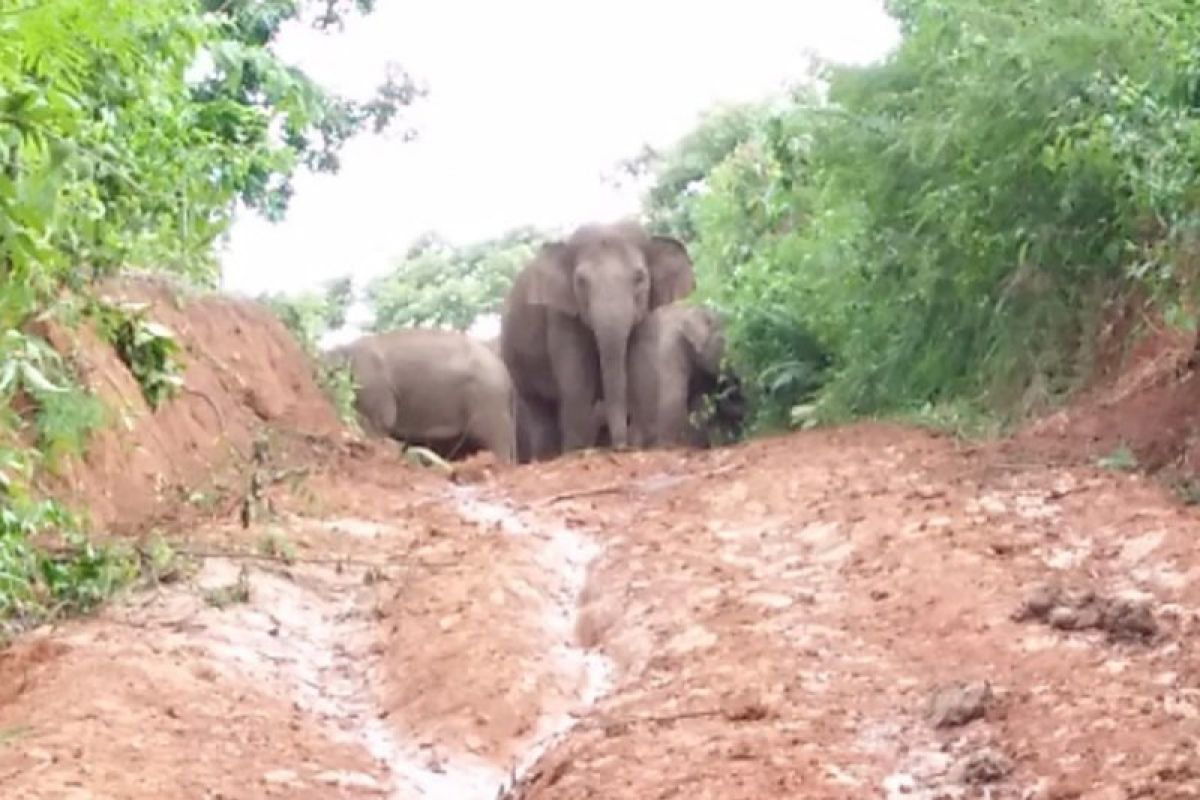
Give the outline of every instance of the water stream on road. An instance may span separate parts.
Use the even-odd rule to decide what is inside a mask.
[[[365,774],[324,771],[315,778],[326,784],[386,793],[393,798],[425,797],[434,800],[493,800],[506,786],[530,769],[573,725],[576,718],[567,712],[542,713],[513,764],[500,764],[472,754],[461,744],[456,752],[438,750],[436,761],[416,731],[405,731],[383,717],[377,697],[382,668],[376,624],[364,599],[362,576],[357,571],[298,564],[285,575],[257,569],[251,574],[252,602],[219,610],[205,607],[198,612],[205,624],[191,631],[225,669],[288,694],[296,707],[319,721],[339,739],[366,747],[391,785]],[[554,644],[545,656],[558,674],[583,687],[573,710],[590,707],[612,687],[613,665],[604,655],[578,646],[574,629],[590,563],[601,551],[584,533],[526,518],[503,503],[481,497],[474,491],[455,487],[447,501],[465,521],[497,530],[498,535],[532,537],[538,543],[532,549],[549,598],[542,623]],[[378,539],[382,545],[395,532],[385,524],[346,519],[321,522],[321,527],[352,536]],[[200,578],[203,586],[229,585],[239,568],[231,561],[210,560]],[[280,769],[273,781],[304,780],[290,769]]]
[[[584,676],[583,689],[577,702],[584,707],[591,707],[613,688],[614,672],[613,663],[600,652],[583,648],[577,642],[575,633],[581,598],[585,588],[590,564],[601,552],[600,546],[584,534],[553,523],[523,520],[519,513],[503,503],[481,499],[474,491],[461,489],[456,492],[456,505],[463,518],[477,523],[498,525],[508,535],[537,536],[545,539],[545,544],[538,549],[538,559],[544,573],[558,576],[558,589],[554,593],[554,602],[545,620],[546,627],[560,643],[549,655],[554,658],[563,674]],[[518,781],[558,741],[569,732],[576,722],[571,714],[542,715],[530,744],[512,770],[511,778]]]

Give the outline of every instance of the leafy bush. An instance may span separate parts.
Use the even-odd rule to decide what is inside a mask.
[[[13,409],[22,402],[33,410],[36,443],[41,457],[48,466],[55,467],[64,455],[82,455],[92,432],[102,427],[107,422],[107,411],[100,400],[78,388],[74,376],[60,355],[40,338],[17,330],[8,330],[0,340],[0,407],[9,413],[0,417],[0,427],[15,432],[25,424],[22,416]]]
[[[349,309],[354,299],[353,285],[351,277],[341,277],[327,282],[319,291],[309,291],[294,293],[266,293],[259,296],[258,300],[268,307],[272,312],[293,334],[307,353],[316,354],[321,337],[328,332],[339,329],[345,325]]]
[[[884,62],[863,68],[831,67],[822,72],[828,95],[798,90],[764,107],[749,128],[737,128],[736,145],[686,191],[648,193],[647,215],[660,219],[662,206],[680,206],[692,226],[702,294],[731,316],[731,351],[753,380],[762,421],[778,425],[796,403],[811,405],[800,417],[830,419],[867,414],[936,414],[944,407],[954,420],[982,412],[1011,420],[1061,398],[1087,374],[1090,343],[1105,301],[1140,286],[1154,291],[1174,318],[1189,316],[1195,305],[1200,155],[1200,49],[1200,10],[1181,0],[1020,0],[893,0],[887,7],[902,25],[903,42]],[[687,162],[695,142],[714,138],[691,136],[657,168],[661,186],[675,185],[671,163]]]
[[[317,381],[332,404],[340,420],[349,427],[357,427],[357,414],[355,406],[357,394],[357,384],[353,374],[348,365],[328,362],[320,358],[317,363]]]
[[[0,506],[0,616],[61,604],[83,609],[122,581],[124,560],[75,536],[80,524],[53,505],[32,500],[33,471],[83,447],[88,432],[103,421],[103,409],[75,385],[74,377],[49,346],[24,331],[32,316],[60,314],[66,298],[91,295],[94,279],[127,268],[155,268],[211,284],[218,269],[213,247],[229,226],[237,203],[274,219],[285,213],[297,169],[336,172],[340,147],[360,129],[384,130],[423,92],[402,71],[391,69],[373,98],[361,102],[331,94],[273,53],[271,46],[284,25],[303,16],[320,30],[336,30],[346,13],[369,13],[374,1],[284,0],[62,0],[8,3],[0,16],[0,275]],[[169,332],[144,317],[107,316],[111,336],[154,407],[162,403],[179,385],[178,347]],[[62,554],[52,555],[30,541],[56,530],[73,535]],[[34,410],[35,437],[25,429]]]
[[[6,630],[10,633],[25,625],[68,614],[85,612],[135,578],[138,572],[136,559],[130,551],[93,545],[80,532],[81,520],[54,501],[34,499],[27,488],[33,468],[27,449],[0,448],[0,563],[0,619],[6,620]],[[44,542],[55,532],[60,532],[61,548],[49,548]]]
[[[430,233],[419,239],[389,273],[367,286],[366,298],[373,314],[372,331],[382,331],[403,327],[446,326],[465,331],[482,315],[499,312],[506,293],[517,273],[535,254],[548,235],[530,228],[520,228],[495,239],[458,247]]]
[[[356,387],[352,374],[347,366],[327,359],[320,354],[319,341],[327,332],[339,329],[345,325],[349,308],[354,298],[352,280],[347,276],[327,282],[321,291],[311,291],[292,294],[272,293],[261,295],[258,300],[264,303],[292,333],[312,362],[315,378],[343,422],[352,426],[357,424],[354,406]]]
[[[155,410],[177,394],[183,385],[183,366],[180,346],[172,331],[163,325],[147,318],[148,304],[127,302],[118,304],[103,302],[96,305],[101,332],[136,379],[148,404]]]
[[[72,386],[61,392],[47,393],[39,396],[36,423],[38,438],[37,446],[44,456],[47,466],[54,468],[64,456],[82,456],[86,451],[87,444],[92,433],[105,427],[110,419],[108,410],[100,399]]]

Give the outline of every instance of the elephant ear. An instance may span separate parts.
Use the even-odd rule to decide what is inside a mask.
[[[646,246],[646,259],[651,278],[650,306],[654,308],[685,298],[695,290],[695,280],[693,264],[685,246],[675,238],[664,236],[652,236]]]
[[[567,316],[578,316],[579,310],[573,287],[573,256],[570,248],[564,242],[552,242],[543,245],[534,260],[530,265],[528,300],[531,304],[546,306]]]

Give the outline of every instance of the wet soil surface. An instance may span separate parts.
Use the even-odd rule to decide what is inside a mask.
[[[472,462],[458,483],[378,458],[332,464],[276,503],[276,515],[244,530],[233,521],[192,529],[182,547],[200,558],[190,578],[126,596],[95,617],[29,633],[0,654],[0,796],[7,798],[618,798],[1179,798],[1200,796],[1200,676],[1194,643],[1200,624],[1200,514],[1135,474],[1060,464],[897,427],[867,425],[788,436],[717,451],[593,454],[519,469]]]

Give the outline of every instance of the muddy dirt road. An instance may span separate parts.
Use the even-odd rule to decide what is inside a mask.
[[[179,546],[202,558],[193,577],[123,598],[96,618],[34,632],[0,655],[0,795],[6,798],[535,798],[1178,798],[1200,796],[1200,676],[1196,656],[1200,516],[1143,478],[1079,465],[1058,467],[999,447],[969,448],[948,438],[892,427],[858,427],[808,433],[704,453],[596,454],[523,469],[471,463],[458,484],[375,458],[330,458],[310,480],[273,496],[276,514],[245,531],[232,520],[199,527]]]

